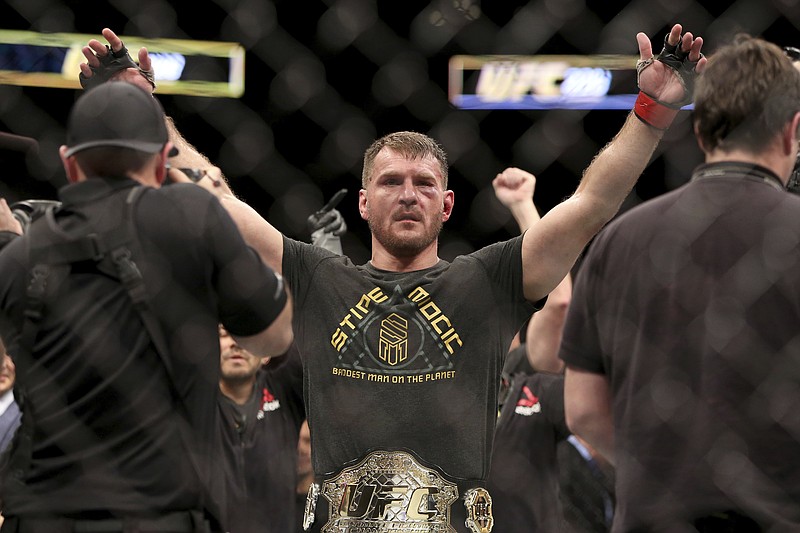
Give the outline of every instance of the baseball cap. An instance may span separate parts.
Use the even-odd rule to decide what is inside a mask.
[[[168,135],[163,108],[154,97],[135,85],[120,81],[111,81],[98,86],[87,91],[79,97],[70,112],[67,125],[67,157],[84,150],[97,147],[117,147],[128,148],[148,153],[158,153],[168,141]],[[168,156],[174,156],[179,152],[173,147]]]

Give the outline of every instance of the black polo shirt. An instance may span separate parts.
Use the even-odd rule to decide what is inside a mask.
[[[487,485],[492,497],[496,531],[507,533],[535,531],[554,532],[562,530],[564,526],[562,509],[559,500],[559,488],[557,456],[557,445],[569,436],[564,415],[564,379],[562,374],[537,373],[532,375],[517,373],[512,376],[510,390],[499,417],[495,435],[491,469]]]
[[[4,515],[148,514],[206,506],[217,508],[209,480],[220,481],[213,464],[219,368],[218,322],[237,335],[254,335],[268,326],[286,304],[284,296],[276,297],[277,278],[244,242],[231,218],[214,196],[194,185],[172,185],[159,189],[148,188],[141,194],[134,214],[143,255],[135,258],[169,347],[170,377],[127,293],[117,280],[98,271],[92,262],[74,264],[71,273],[55,287],[56,295],[47,303],[31,355],[18,350],[28,272],[26,245],[30,232],[7,245],[0,254],[0,332],[17,366],[17,386],[24,390],[23,420],[33,441],[29,453],[16,441],[14,468],[4,477]],[[86,233],[88,206],[104,203],[103,215],[92,215],[98,228],[118,211],[135,181],[93,179],[64,187],[59,194],[63,204],[55,217],[60,228],[69,233]]]
[[[302,393],[302,365],[298,351],[294,345],[286,355],[271,360],[257,375],[250,400],[241,407],[222,395],[220,408],[228,481],[228,525],[230,533],[289,533],[297,529],[296,493],[297,479],[297,450],[300,428],[305,417]]]

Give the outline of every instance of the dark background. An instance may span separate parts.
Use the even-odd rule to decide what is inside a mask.
[[[792,1],[744,0],[719,6],[719,2],[641,1],[622,2],[563,0],[516,2],[493,0],[378,1],[226,0],[179,3],[156,0],[75,1],[41,0],[11,0],[0,6],[0,25],[6,29],[97,34],[106,26],[123,36],[235,41],[246,48],[246,89],[242,99],[160,95],[160,100],[185,137],[225,171],[235,192],[288,236],[307,240],[306,217],[342,187],[350,190],[340,206],[351,231],[344,239],[344,251],[358,263],[369,259],[369,233],[356,208],[363,150],[377,137],[395,130],[415,130],[430,134],[445,146],[451,165],[450,187],[456,195],[455,212],[442,234],[440,255],[445,259],[517,233],[515,223],[494,198],[490,180],[507,166],[517,166],[537,174],[536,202],[544,212],[575,190],[584,168],[624,122],[627,111],[467,111],[455,109],[447,100],[447,60],[454,54],[637,54],[635,34],[643,30],[658,44],[674,22],[705,38],[707,55],[742,30],[782,45],[800,46],[800,9]],[[67,113],[79,90],[0,86],[0,131],[33,137],[39,141],[39,154],[24,165],[4,154],[1,192],[10,202],[27,198],[55,199],[55,189],[66,181],[56,151],[64,141],[64,126]],[[689,111],[682,111],[622,210],[683,184],[702,157],[691,133]]]

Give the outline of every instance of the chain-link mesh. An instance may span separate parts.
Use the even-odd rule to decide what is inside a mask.
[[[560,489],[560,498],[568,531],[576,533],[604,533],[609,531],[613,518],[614,500],[614,475],[613,468],[599,457],[588,452],[585,446],[573,436],[571,439],[559,442],[557,451]]]
[[[48,32],[98,33],[106,25],[121,35],[239,42],[246,49],[246,88],[240,99],[161,95],[162,102],[187,138],[223,168],[236,191],[286,234],[307,239],[305,219],[341,187],[351,191],[341,205],[351,231],[343,241],[344,250],[358,262],[367,258],[368,230],[355,209],[362,152],[374,138],[390,131],[408,129],[430,133],[444,145],[452,163],[451,180],[457,205],[442,237],[441,255],[446,259],[504,237],[515,230],[514,222],[494,198],[489,181],[506,166],[515,165],[538,174],[537,202],[545,211],[574,190],[583,169],[624,120],[625,111],[462,111],[447,101],[447,62],[455,54],[636,54],[635,32],[643,31],[658,40],[675,21],[706,38],[708,52],[741,30],[769,38],[782,45],[795,45],[800,9],[790,0],[741,0],[732,4],[634,1],[628,2],[481,2],[477,0],[436,0],[429,2],[216,0],[177,4],[161,0],[113,0],[109,2],[8,0],[3,7],[3,28]],[[36,138],[40,143],[38,181],[31,182],[10,166],[4,176],[2,193],[12,201],[32,197],[51,198],[64,179],[56,149],[64,140],[64,119],[77,91],[0,86],[0,130]],[[700,158],[684,111],[675,123],[629,201],[635,203],[681,184]]]
[[[340,207],[351,231],[343,237],[343,251],[359,264],[369,258],[369,233],[356,208],[363,151],[374,139],[393,130],[418,130],[440,140],[451,161],[450,183],[456,198],[454,214],[442,233],[440,254],[445,260],[516,233],[516,223],[494,197],[490,180],[507,166],[519,166],[538,175],[536,201],[545,212],[575,189],[585,166],[622,124],[626,111],[556,110],[539,111],[457,110],[448,100],[448,60],[455,54],[636,54],[635,33],[643,30],[657,42],[675,21],[705,38],[707,55],[739,31],[760,35],[782,46],[800,46],[800,8],[796,0],[743,0],[723,2],[633,0],[629,2],[586,0],[537,1],[433,0],[429,2],[360,0],[214,0],[179,4],[162,0],[63,0],[6,0],[2,7],[2,26],[7,29],[98,34],[107,26],[121,35],[239,42],[246,50],[245,92],[240,99],[165,95],[159,97],[185,137],[223,169],[236,192],[288,236],[308,240],[306,219],[339,189],[350,190]],[[39,152],[24,162],[5,159],[0,194],[11,202],[31,198],[52,199],[65,178],[56,151],[65,140],[65,117],[78,91],[65,89],[49,89],[0,85],[0,131],[32,137],[39,142]],[[622,210],[683,184],[702,157],[689,127],[689,112],[681,112]],[[570,476],[590,475],[589,470],[569,469]]]

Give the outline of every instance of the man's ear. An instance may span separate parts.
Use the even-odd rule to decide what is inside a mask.
[[[454,192],[451,190],[444,191],[443,204],[443,212],[442,219],[446,222],[450,218],[454,204]]]
[[[155,171],[155,175],[156,181],[159,185],[163,184],[167,176],[167,170],[166,166],[168,162],[169,158],[169,153],[172,148],[172,143],[168,141],[162,149],[159,155]]]
[[[704,153],[708,153],[705,147],[698,134],[698,126],[695,122],[695,124],[693,124],[693,130],[696,141],[700,150],[704,152]]]
[[[796,112],[787,126],[784,137],[784,150],[789,154],[793,154],[796,156],[798,148],[800,123],[800,112]]]
[[[74,183],[79,181],[79,175],[78,166],[74,156],[67,157],[65,154],[68,148],[65,144],[59,147],[59,154],[69,183]]]
[[[364,189],[360,189],[359,194],[359,211],[360,215],[363,220],[368,220],[369,208],[367,204],[367,191]]]

